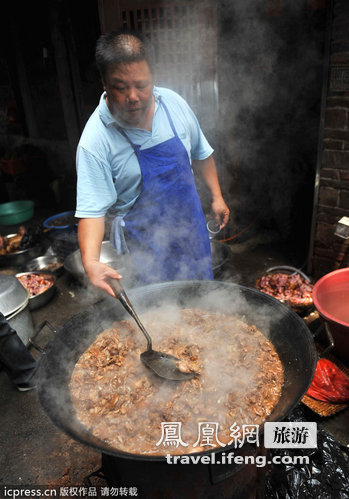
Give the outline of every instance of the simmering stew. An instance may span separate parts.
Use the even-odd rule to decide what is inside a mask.
[[[163,380],[142,364],[139,355],[145,348],[144,338],[132,320],[122,320],[100,334],[94,342],[81,356],[74,369],[70,384],[73,403],[79,420],[96,436],[116,448],[130,453],[158,455],[198,452],[230,444],[237,429],[247,425],[260,425],[272,411],[280,397],[283,381],[283,369],[279,358],[271,342],[253,325],[248,324],[236,316],[194,308],[181,310],[169,308],[146,312],[140,318],[152,336],[155,349],[174,355],[180,359],[179,367],[197,373],[193,379],[181,382]]]

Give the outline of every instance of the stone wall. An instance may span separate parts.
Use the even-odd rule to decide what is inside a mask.
[[[312,261],[312,274],[316,278],[337,269],[349,266],[349,240],[342,239],[334,234],[337,223],[343,216],[349,216],[349,2],[345,0],[334,0],[331,27],[331,34],[329,68],[329,78],[324,127],[322,156],[317,204],[313,254]]]

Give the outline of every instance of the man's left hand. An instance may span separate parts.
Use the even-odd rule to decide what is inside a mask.
[[[220,225],[220,229],[224,228],[227,224],[229,219],[230,211],[223,198],[222,197],[212,201],[211,209],[214,216],[215,221]]]

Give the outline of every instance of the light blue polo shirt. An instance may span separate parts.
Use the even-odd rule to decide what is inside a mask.
[[[99,105],[89,119],[84,129],[78,145],[76,158],[77,170],[77,204],[75,216],[79,218],[92,218],[104,216],[107,212],[120,215],[126,214],[135,202],[141,191],[141,170],[136,156],[132,147],[117,129],[119,125],[110,112],[105,101],[105,92],[101,97]],[[183,98],[170,89],[154,87],[155,107],[152,131],[129,127],[123,127],[131,141],[145,149],[152,147],[173,137],[173,133],[165,111],[161,103],[162,99],[166,104],[178,135],[187,150],[190,159],[204,160],[214,151],[207,141],[192,110]]]

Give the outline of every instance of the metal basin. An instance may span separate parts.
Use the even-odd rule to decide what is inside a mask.
[[[100,261],[109,265],[116,270],[121,272],[127,265],[128,255],[117,255],[115,250],[111,246],[110,241],[103,241],[101,249]],[[212,267],[214,272],[215,272],[222,268],[229,258],[230,252],[229,246],[214,240],[210,241],[212,257]],[[64,263],[64,268],[75,277],[82,280],[86,277],[82,263],[80,250],[76,250],[65,258]]]
[[[107,264],[111,267],[120,272],[125,266],[127,256],[118,256],[115,251],[112,247],[109,241],[103,241],[101,248],[100,261]],[[76,250],[65,258],[64,263],[64,268],[75,277],[80,280],[85,280],[85,272],[82,263],[81,255],[80,250]]]
[[[61,275],[64,271],[63,262],[58,256],[44,255],[45,256],[40,256],[34,259],[27,263],[26,268],[27,271],[41,271],[50,272],[57,276],[57,277]]]

